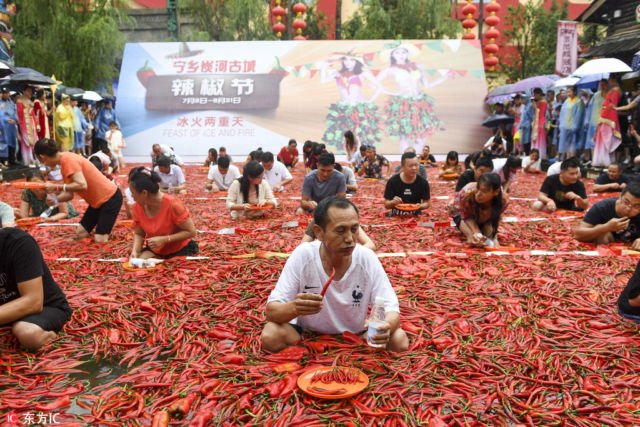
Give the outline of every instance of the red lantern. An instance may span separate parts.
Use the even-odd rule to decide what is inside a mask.
[[[295,4],[294,5],[292,9],[297,14],[303,14],[305,13],[307,8],[305,4],[300,2],[299,2]]]
[[[501,7],[498,3],[492,3],[494,2],[490,3],[485,7],[485,10],[491,14],[494,14],[500,11]]]
[[[465,33],[462,38],[464,40],[472,40],[476,39],[476,35],[472,32],[467,32],[469,33]]]
[[[286,11],[282,6],[278,5],[279,6],[275,6],[272,10],[272,15],[276,16],[277,17],[281,17],[285,15],[286,15]]]
[[[476,11],[477,10],[475,5],[473,4],[468,4],[463,7],[462,12],[467,18],[471,18],[467,15],[474,15]]]
[[[493,26],[497,26],[500,22],[500,18],[499,17],[494,15],[489,15],[491,16],[487,16],[484,21],[485,21],[486,24],[493,27]]]
[[[295,19],[292,25],[296,30],[299,29],[301,30],[306,28],[306,23],[304,20],[300,19]]]
[[[467,29],[471,29],[475,27],[476,25],[476,21],[472,19],[465,19],[462,24],[463,28]]]
[[[491,70],[499,63],[498,58],[494,56],[488,56],[484,61],[484,65]]]
[[[491,28],[484,33],[484,37],[488,39],[496,39],[500,36],[500,32],[498,30],[494,28]]]
[[[286,26],[283,23],[279,22],[272,26],[273,31],[277,33],[282,33],[286,30]]]
[[[484,52],[490,55],[492,55],[496,54],[499,50],[499,49],[498,45],[494,43],[489,43],[491,44],[486,44],[484,47]]]

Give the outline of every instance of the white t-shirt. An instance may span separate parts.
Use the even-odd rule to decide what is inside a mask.
[[[539,159],[533,163],[530,167],[530,169],[539,170],[541,170],[541,158],[537,158]],[[531,160],[530,156],[524,156],[522,160],[522,166],[523,168],[527,166],[531,161]]]
[[[292,178],[291,174],[284,164],[276,160],[275,159],[272,168],[268,172],[265,168],[264,177],[269,184],[272,189],[279,187],[282,181],[287,180]]]
[[[171,163],[169,173],[161,173],[158,166],[154,167],[154,171],[158,173],[161,179],[160,187],[165,188],[179,187],[184,185],[185,181],[184,175],[180,167]]]
[[[344,174],[346,182],[346,185],[349,185],[357,187],[357,184],[354,171],[350,168],[346,166],[342,166],[342,173]]]
[[[556,162],[549,167],[547,171],[547,176],[550,176],[559,174],[561,170],[561,163],[563,162]]]
[[[233,181],[242,176],[239,170],[235,165],[230,165],[226,174],[222,175],[219,171],[218,165],[216,164],[210,166],[208,174],[208,180],[213,181],[220,190],[228,190]]]
[[[322,310],[317,314],[299,317],[291,321],[306,329],[325,334],[339,334],[345,331],[359,333],[363,331],[369,307],[374,303],[376,296],[384,296],[386,312],[400,312],[397,297],[379,260],[373,251],[357,244],[352,254],[351,264],[340,281],[333,281],[329,286],[325,295]],[[296,248],[288,259],[274,290],[270,294],[267,303],[275,301],[285,303],[295,300],[297,293],[320,293],[322,288],[328,277],[324,270],[320,256],[320,240],[309,243],[303,243]]]
[[[179,165],[183,165],[183,161],[182,160],[171,148],[171,147],[165,144],[159,144],[160,148],[161,154],[171,158]],[[151,154],[152,158],[156,157],[152,150]]]

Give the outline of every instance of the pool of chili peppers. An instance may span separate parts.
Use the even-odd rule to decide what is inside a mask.
[[[581,219],[569,213],[550,215],[531,212],[528,208],[544,177],[519,173],[501,229],[501,244],[522,248],[522,252],[494,256],[466,246],[455,229],[449,226],[445,207],[454,192],[454,182],[438,182],[436,170],[429,170],[433,206],[418,219],[385,218],[381,201],[385,182],[359,181],[359,190],[352,199],[360,208],[362,225],[377,244],[380,258],[400,299],[403,326],[412,340],[407,353],[392,354],[370,348],[355,336],[308,336],[297,346],[275,356],[262,353],[259,343],[266,299],[286,260],[280,256],[295,249],[310,218],[294,215],[300,193],[302,170],[294,171],[296,181],[278,196],[281,207],[257,221],[232,221],[227,214],[222,195],[203,192],[206,170],[197,166],[186,167],[188,193],[181,196],[196,222],[202,259],[168,261],[158,273],[123,271],[119,261],[130,253],[132,230],[118,225],[110,243],[73,242],[71,226],[35,227],[27,229],[39,242],[50,269],[70,301],[75,313],[57,340],[34,354],[20,350],[8,327],[0,329],[0,423],[38,421],[38,414],[50,416],[40,424],[85,425],[145,425],[215,425],[476,426],[564,426],[639,425],[640,380],[636,372],[640,339],[636,325],[617,316],[615,301],[638,261],[617,251],[581,244],[571,239],[571,230]],[[359,368],[371,378],[368,388],[354,398],[338,401],[315,399],[296,389],[294,380],[305,368],[335,364]],[[0,199],[17,207],[20,191],[2,184]],[[217,234],[220,229],[236,227],[235,234]]]

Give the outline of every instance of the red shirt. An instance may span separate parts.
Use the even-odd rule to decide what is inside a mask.
[[[291,165],[291,162],[292,164],[294,158],[298,158],[299,154],[296,147],[295,149],[294,147],[293,153],[292,153],[288,151],[288,147],[284,146],[280,151],[277,157],[280,161],[286,165]]]
[[[181,231],[180,224],[184,223],[190,216],[189,212],[181,201],[165,194],[163,195],[161,207],[159,213],[153,217],[148,216],[141,205],[135,203],[133,207],[133,215],[134,225],[139,226],[143,229],[147,238],[170,235],[175,233]],[[190,239],[179,241],[172,241],[155,250],[156,254],[167,255],[177,252],[183,248],[188,244]]]

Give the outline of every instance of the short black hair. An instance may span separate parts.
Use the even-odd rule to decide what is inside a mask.
[[[217,160],[217,164],[219,168],[227,169],[230,165],[230,161],[229,157],[223,156],[225,157],[219,157]]]
[[[357,215],[359,216],[359,211],[355,204],[349,200],[339,196],[331,196],[320,201],[314,211],[314,221],[320,228],[324,230],[329,221],[329,217],[328,212],[331,207],[342,209],[347,209],[351,207],[355,210]]]
[[[297,146],[297,141],[294,139],[290,139],[288,143],[288,145],[292,145]]]
[[[534,94],[540,94],[540,95],[544,94],[543,90],[541,88],[538,87],[534,88],[533,93]]]
[[[631,194],[633,197],[640,198],[640,181],[637,179],[635,179],[626,184],[625,188],[621,191],[621,196],[627,193]]]
[[[580,166],[578,159],[576,157],[572,157],[565,160],[561,163],[561,170],[566,170],[570,168],[579,168]]]
[[[491,158],[487,157],[480,157],[475,161],[474,165],[476,169],[480,167],[487,167],[493,170],[494,168],[493,162]]]
[[[262,162],[267,163],[274,162],[274,154],[268,151],[267,152],[263,152],[261,159]]]
[[[171,160],[168,156],[162,155],[157,159],[156,164],[159,167],[163,167],[170,166],[171,164]]]
[[[401,165],[404,165],[406,159],[410,159],[418,157],[417,156],[415,152],[408,151],[410,152],[404,152],[401,157]]]
[[[618,169],[622,171],[622,166],[621,164],[616,162],[613,162],[608,165],[610,166],[614,166],[618,167]]]
[[[367,152],[365,151],[368,149],[368,145],[364,144],[362,144],[359,149],[361,153]]]
[[[325,152],[320,155],[318,159],[318,164],[324,166],[335,165],[335,156],[331,153]]]

